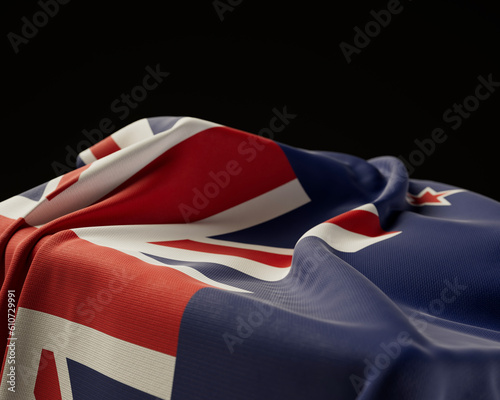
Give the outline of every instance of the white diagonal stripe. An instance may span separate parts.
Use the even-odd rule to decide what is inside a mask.
[[[115,143],[122,149],[132,145],[141,141],[149,139],[154,136],[147,118],[144,118],[127,125],[124,127],[110,135]]]
[[[168,130],[152,137],[150,139],[141,141],[93,162],[88,168],[81,173],[78,181],[50,201],[42,201],[25,218],[30,225],[37,226],[69,213],[83,208],[91,204],[110,192],[152,161],[169,149],[186,139],[206,129],[221,125],[198,119],[185,117],[177,123],[174,130]]]
[[[0,386],[0,400],[9,399],[34,400],[34,390],[41,350],[45,349],[54,352],[61,387],[63,400],[73,400],[68,386],[69,376],[66,368],[59,364],[66,363],[66,358],[73,360],[126,385],[162,399],[170,399],[175,366],[175,357],[121,340],[86,326],[46,313],[20,307],[17,312],[16,327],[17,344],[16,349],[16,369],[25,371],[25,379],[17,375],[15,393],[8,391],[6,383]],[[7,370],[5,367],[2,379],[5,383]],[[37,333],[33,334],[34,325]]]
[[[289,273],[289,267],[281,268],[272,266],[259,262],[245,258],[236,256],[209,253],[192,250],[181,249],[177,248],[146,243],[137,243],[134,250],[143,252],[165,258],[170,258],[178,261],[208,263],[214,263],[221,264],[248,275],[258,279],[269,281],[276,281],[282,279]],[[203,270],[196,270],[202,272]]]
[[[46,201],[45,196],[55,190],[63,176],[59,176],[49,181],[46,186],[41,197],[38,201],[35,201],[26,197],[19,195],[14,196],[1,202],[0,203],[0,215],[13,219],[24,218],[28,215],[35,209],[39,206],[40,203]]]

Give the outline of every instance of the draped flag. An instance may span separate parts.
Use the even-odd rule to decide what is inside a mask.
[[[77,169],[0,203],[0,245],[2,268],[0,339],[3,353],[0,399],[44,400],[125,399],[500,399],[500,203],[478,194],[438,182],[410,179],[400,160],[387,156],[366,160],[336,152],[299,149],[229,127],[190,117],[141,118],[80,153]]]

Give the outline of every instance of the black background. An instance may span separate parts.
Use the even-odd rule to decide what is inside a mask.
[[[429,138],[434,127],[442,127],[449,137],[412,173],[412,178],[430,179],[456,185],[500,200],[497,140],[500,136],[500,88],[454,131],[441,119],[445,110],[474,92],[478,76],[492,73],[495,81],[500,81],[498,57],[500,50],[500,14],[486,1],[436,1],[401,0],[402,11],[348,63],[339,46],[343,41],[353,44],[354,27],[363,28],[372,18],[369,10],[387,9],[387,1],[362,1],[333,3],[276,1],[222,0],[218,3],[236,4],[220,18],[212,1],[198,2],[106,2],[72,0],[60,8],[27,44],[20,44],[17,55],[8,39],[8,32],[21,34],[24,16],[29,20],[42,8],[36,1],[18,2],[5,12],[3,56],[4,70],[2,156],[0,161],[1,181],[0,199],[4,199],[56,177],[52,163],[66,164],[67,146],[75,150],[84,138],[81,130],[97,128],[102,118],[110,118],[118,129],[140,118],[164,115],[185,115],[205,119],[254,133],[269,125],[274,107],[297,115],[284,130],[275,135],[275,140],[299,147],[349,153],[366,159],[382,155],[407,156],[416,148],[415,140]],[[123,119],[109,105],[143,81],[146,66],[157,66],[171,74]]]

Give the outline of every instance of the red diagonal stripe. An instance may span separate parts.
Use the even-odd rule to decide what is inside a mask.
[[[46,196],[47,200],[51,200],[72,185],[77,182],[82,172],[90,166],[90,164],[81,167],[64,175],[59,182],[57,188]]]
[[[94,156],[98,159],[102,158],[121,149],[116,143],[110,135],[102,140],[91,147],[90,146],[90,150]]]
[[[292,256],[279,254],[251,249],[238,248],[229,246],[218,245],[188,240],[179,240],[175,241],[152,242],[154,244],[181,249],[197,251],[216,254],[235,256],[249,259],[258,262],[277,267],[289,267],[291,264]]]
[[[56,365],[53,352],[43,349],[41,355],[38,370],[34,391],[35,399],[38,400],[44,400],[48,399],[55,400],[62,400]]]

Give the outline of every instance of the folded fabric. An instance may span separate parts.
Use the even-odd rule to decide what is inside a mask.
[[[340,153],[299,149],[218,124],[190,117],[155,117],[134,122],[79,154],[77,169],[0,203],[0,245],[3,281],[0,295],[3,360],[0,399],[44,400],[121,399],[500,399],[500,203],[481,195],[438,182],[410,179],[403,164],[396,158],[387,156],[366,160]]]

